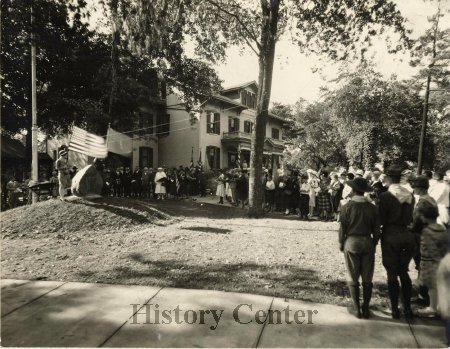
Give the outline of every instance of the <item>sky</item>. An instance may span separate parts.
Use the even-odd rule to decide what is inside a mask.
[[[294,104],[299,98],[303,98],[310,102],[318,99],[320,95],[320,87],[329,84],[329,80],[335,78],[339,65],[326,62],[321,72],[312,72],[318,63],[318,58],[313,56],[306,56],[301,54],[296,46],[285,40],[281,40],[277,43],[276,52],[276,60],[274,66],[271,101],[289,104]],[[232,48],[227,51],[226,63],[214,66],[220,78],[224,81],[223,86],[225,87],[258,79],[258,62],[256,56],[250,49],[240,56],[238,48]],[[386,44],[381,40],[374,43],[372,57],[377,70],[386,77],[395,74],[401,79],[411,78],[417,70],[409,66],[409,54],[388,54]],[[430,26],[427,17],[433,15],[436,11],[436,3],[422,0],[395,0],[399,9],[404,17],[408,20],[408,27],[413,30],[412,37],[416,38],[423,34]],[[446,27],[450,27],[450,16],[447,12],[441,23]],[[450,0],[443,0],[445,8],[450,9]]]
[[[274,66],[271,102],[280,102],[286,104],[293,104],[301,98],[311,103],[320,98],[320,87],[329,85],[331,80],[335,78],[340,65],[327,61],[319,61],[317,56],[306,56],[300,53],[297,47],[287,40],[280,40],[276,47],[276,58]],[[249,48],[241,55],[238,47],[227,49],[227,62],[213,66],[222,80],[224,87],[257,80],[258,76],[258,61],[256,56]],[[417,72],[417,68],[412,68],[409,64],[409,53],[389,54],[384,40],[379,40],[373,43],[371,54],[367,56],[375,63],[375,69],[387,77],[396,74],[399,79],[407,79],[411,77]],[[437,1],[425,0],[393,0],[402,14],[408,21],[407,27],[413,31],[411,37],[416,38],[423,34],[431,25],[426,18],[437,12]],[[109,27],[105,23],[105,19],[101,12],[94,13],[91,24],[97,29],[109,31]],[[441,6],[446,14],[441,20],[441,28],[450,27],[450,0],[441,0]],[[192,45],[188,43],[185,48],[188,55],[195,56]],[[98,0],[92,0],[88,3],[94,8],[98,8]],[[317,66],[321,67],[321,71],[316,71]]]

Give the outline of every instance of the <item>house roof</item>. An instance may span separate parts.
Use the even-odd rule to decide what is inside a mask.
[[[269,112],[269,117],[271,117],[278,120],[286,122],[287,121],[289,121],[286,118],[279,116],[273,113]]]
[[[235,106],[239,107],[243,109],[248,109],[248,107],[227,97],[220,95],[213,95],[212,98],[220,101],[228,103]]]
[[[238,89],[240,89],[248,87],[252,85],[255,85],[257,89],[258,87],[258,86],[255,80],[248,82],[239,84],[237,85],[230,86],[222,90],[221,93],[232,91]]]
[[[3,135],[1,135],[1,156],[2,158],[25,159],[25,146],[18,140],[9,138]]]

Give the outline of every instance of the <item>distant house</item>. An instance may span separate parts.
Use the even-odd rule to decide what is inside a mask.
[[[201,107],[202,111],[198,118],[193,118],[184,108],[183,102],[175,95],[168,95],[167,100],[167,120],[171,123],[166,126],[164,135],[160,136],[159,145],[159,164],[171,167],[188,166],[191,160],[191,154],[194,153],[194,163],[197,163],[200,156],[204,166],[208,169],[229,168],[236,167],[239,151],[241,164],[250,164],[251,141],[256,115],[256,99],[258,88],[256,81],[226,88],[206,101]],[[269,118],[266,127],[266,139],[264,145],[264,166],[275,169],[279,168],[284,149],[284,145],[282,137],[282,127],[284,119],[273,114],[269,114]]]
[[[120,127],[112,126],[116,131],[121,132],[132,138],[132,150],[126,157],[110,152],[106,161],[107,166],[149,167],[155,168],[159,166],[177,167],[190,165],[192,154],[195,165],[200,157],[205,169],[231,168],[236,167],[239,153],[241,164],[250,164],[251,141],[256,115],[256,98],[258,87],[255,81],[247,83],[227,88],[205,101],[201,107],[202,112],[196,117],[186,111],[185,104],[174,94],[166,96],[164,84],[160,83],[154,89],[154,93],[139,100],[140,106],[135,112],[132,124]],[[285,119],[270,113],[266,127],[266,137],[264,145],[264,167],[279,169],[285,147],[282,137],[282,127]],[[55,162],[58,157],[58,151],[61,146],[69,144],[69,136],[46,138],[46,152]],[[93,158],[69,150],[69,165],[81,168],[92,162]]]
[[[1,137],[1,171],[2,177],[8,178],[13,177],[19,181],[29,178],[30,165],[26,155],[26,149],[23,143],[18,139],[8,137],[2,134]],[[40,180],[48,179],[51,173],[52,165],[52,159],[44,152],[39,151],[38,154],[38,175]]]
[[[134,112],[133,121],[129,124],[122,124],[119,119],[116,126],[115,122],[110,126],[116,131],[123,133],[125,137],[130,137],[132,146],[131,152],[125,156],[109,152],[106,161],[106,166],[116,167],[119,166],[127,166],[133,169],[137,167],[157,167],[158,163],[158,152],[159,134],[166,125],[158,126],[165,123],[167,118],[166,111],[166,85],[154,75],[149,81],[148,94],[136,96],[139,106]],[[58,157],[58,151],[61,146],[69,144],[69,136],[60,136],[47,140],[47,152],[55,162]],[[95,159],[85,155],[71,151],[69,151],[69,165],[78,167],[79,169],[91,163]],[[119,138],[112,141],[120,142],[123,140]]]

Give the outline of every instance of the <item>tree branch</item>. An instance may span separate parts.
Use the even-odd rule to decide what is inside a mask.
[[[259,51],[261,50],[261,45],[257,39],[255,34],[243,23],[238,15],[229,11],[225,9],[219,4],[216,2],[212,0],[205,0],[205,1],[219,9],[219,10],[236,19],[239,24],[250,37],[256,44]],[[248,45],[248,40],[244,37]],[[255,51],[253,47],[251,49]]]
[[[244,36],[241,30],[238,25],[237,30],[238,30],[240,35],[243,37],[247,44],[250,48],[259,58],[260,54],[257,49],[255,49],[251,42]],[[222,19],[222,20],[227,21],[227,19],[222,16],[218,14],[216,15]]]

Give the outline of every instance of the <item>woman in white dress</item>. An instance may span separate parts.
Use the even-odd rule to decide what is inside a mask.
[[[225,181],[226,179],[222,169],[218,171],[220,172],[220,174],[218,178],[217,177],[218,185],[216,191],[216,196],[219,196],[219,204],[223,204],[224,202],[223,200],[226,193],[225,188]]]
[[[159,167],[155,176],[154,183],[155,181],[155,194],[157,194],[157,200],[163,200],[166,193],[165,181],[167,177],[166,173],[163,170],[163,168]]]
[[[316,204],[316,196],[318,191],[320,190],[319,185],[318,173],[312,169],[308,169],[307,171],[308,175],[308,184],[310,185],[309,198],[309,217],[312,217],[313,215]]]

